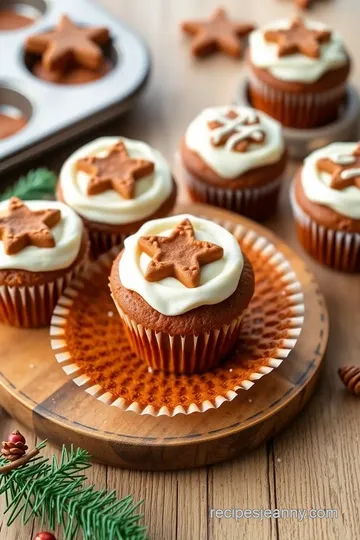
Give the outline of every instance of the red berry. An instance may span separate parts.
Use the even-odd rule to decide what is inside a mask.
[[[34,539],[35,540],[56,540],[55,536],[52,533],[48,532],[39,532]]]
[[[13,432],[8,436],[8,442],[14,443],[15,444],[19,442],[25,444],[26,441],[23,435],[17,430]]]

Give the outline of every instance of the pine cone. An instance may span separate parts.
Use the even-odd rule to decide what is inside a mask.
[[[339,376],[342,381],[347,388],[352,393],[356,395],[360,395],[360,366],[345,366],[338,369]]]
[[[25,455],[27,450],[28,450],[28,446],[24,443],[20,441],[16,442],[4,441],[3,440],[1,453],[7,460],[12,462],[17,460]]]

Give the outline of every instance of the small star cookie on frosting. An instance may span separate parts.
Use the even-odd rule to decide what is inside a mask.
[[[331,175],[330,183],[330,187],[336,190],[342,190],[350,186],[354,186],[360,189],[360,142],[351,154],[339,154],[330,158],[320,158],[317,162],[317,168],[319,172],[325,172]]]
[[[149,281],[159,281],[167,277],[173,277],[179,281],[188,288],[194,288],[199,286],[200,282],[200,267],[222,258],[224,251],[222,247],[206,241],[201,241],[196,239],[194,229],[189,219],[185,219],[175,228],[169,237],[158,236],[140,237],[138,241],[139,249],[152,258],[146,270],[145,279]]]
[[[90,175],[90,179],[86,189],[89,196],[99,194],[110,189],[114,190],[125,199],[130,199],[134,198],[135,186],[135,181],[154,173],[154,163],[144,159],[130,157],[124,143],[120,141],[112,147],[106,157],[88,157],[78,160],[76,166],[77,170],[84,172]]]
[[[32,245],[41,248],[50,248],[55,247],[55,240],[50,230],[61,220],[61,212],[57,209],[53,209],[32,211],[19,199],[13,196],[10,200],[7,216],[0,217],[0,239],[4,244],[4,250],[7,255],[13,255],[19,252],[27,246]]]
[[[266,137],[266,133],[258,115],[254,112],[250,111],[242,115],[234,110],[230,110],[225,114],[217,114],[214,119],[208,122],[208,126],[211,131],[211,142],[216,147],[223,146],[228,150],[233,150],[237,152],[246,152],[251,144],[260,144],[264,142]]]

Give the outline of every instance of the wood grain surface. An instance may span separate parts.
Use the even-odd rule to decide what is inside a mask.
[[[296,244],[287,191],[284,185],[280,212],[268,225],[304,256],[319,281],[327,302],[331,320],[330,342],[323,376],[314,397],[304,413],[283,433],[258,449],[232,461],[215,466],[183,472],[159,473],[125,471],[102,466],[93,466],[89,479],[100,487],[116,488],[119,495],[132,493],[137,500],[144,498],[144,520],[149,526],[149,537],[154,540],[225,540],[252,539],[353,540],[359,538],[360,470],[358,451],[360,433],[359,414],[360,401],[346,393],[337,377],[337,368],[342,364],[359,362],[360,337],[359,326],[360,281],[358,276],[344,276],[312,263]],[[178,22],[184,18],[204,17],[217,4],[216,0],[131,0],[102,0],[103,5],[139,31],[148,42],[153,56],[154,68],[149,90],[136,110],[102,129],[98,133],[122,134],[147,140],[160,149],[172,160],[180,137],[193,116],[206,105],[226,103],[232,101],[237,84],[245,75],[243,63],[220,57],[194,63],[188,54],[189,42],[178,33]],[[359,88],[358,49],[360,6],[358,0],[318,0],[310,15],[333,25],[343,33],[355,59],[353,80]],[[325,508],[338,510],[338,519],[265,519],[261,521],[253,519],[209,519],[209,508],[293,508],[298,509]],[[261,23],[294,13],[291,0],[254,0],[250,1],[226,0],[225,4],[233,15]],[[0,540],[31,540],[37,527],[12,526],[9,530],[0,518]],[[93,138],[93,134],[77,141],[76,145],[58,150],[33,165],[44,164],[58,169],[65,157],[77,146]],[[16,427],[14,423],[4,412],[0,412],[0,438]],[[20,167],[3,181],[10,182],[28,168]],[[35,437],[24,427],[25,433],[31,442]],[[289,180],[294,170],[292,166],[288,172]],[[49,445],[48,453],[57,451]],[[0,516],[4,508],[0,501]]]

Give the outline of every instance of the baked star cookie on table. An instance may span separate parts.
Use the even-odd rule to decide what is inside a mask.
[[[103,137],[95,140],[79,149],[68,158],[61,169],[57,190],[57,198],[72,208],[82,219],[89,234],[93,256],[95,257],[122,243],[127,236],[136,232],[146,220],[167,216],[175,205],[177,189],[169,165],[161,153],[143,142],[119,137]]]
[[[281,125],[267,115],[250,107],[234,106],[210,107],[201,112],[190,124],[181,142],[180,153],[183,169],[183,178],[193,200],[228,209],[260,221],[266,220],[275,212],[283,175],[287,162],[287,155]]]

